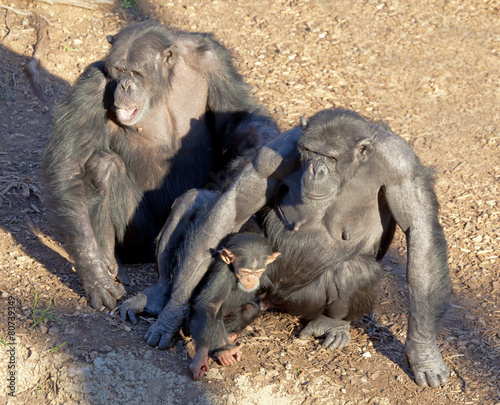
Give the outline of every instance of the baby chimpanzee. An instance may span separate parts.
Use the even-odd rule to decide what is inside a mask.
[[[196,344],[196,353],[190,365],[194,380],[200,379],[209,369],[208,357],[209,351],[214,351],[214,355],[222,365],[231,365],[240,360],[241,355],[238,347],[231,344],[236,337],[236,333],[242,330],[256,318],[260,311],[259,305],[254,302],[255,293],[259,286],[267,265],[272,263],[281,253],[273,253],[269,242],[262,236],[251,233],[239,233],[229,235],[219,252],[219,258],[212,263],[206,275],[199,285],[192,302],[192,312],[190,320],[190,332]]]

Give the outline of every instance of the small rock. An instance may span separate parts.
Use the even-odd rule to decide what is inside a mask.
[[[220,380],[224,378],[223,377],[220,372],[219,369],[215,368],[211,368],[207,374],[206,375],[207,378],[212,379]]]
[[[232,405],[237,403],[234,394],[230,393],[227,398],[227,403],[228,405]]]
[[[40,324],[40,330],[43,334],[47,333],[48,329],[46,325],[42,324]]]
[[[52,327],[48,330],[48,334],[51,336],[56,336],[58,335],[60,331],[58,327]]]

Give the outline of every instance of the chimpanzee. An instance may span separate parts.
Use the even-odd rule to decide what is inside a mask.
[[[229,235],[222,244],[222,248],[218,252],[220,257],[211,264],[205,276],[194,293],[192,301],[192,309],[190,317],[190,332],[196,344],[197,350],[190,366],[194,379],[198,380],[209,370],[208,359],[209,352],[215,350],[214,355],[222,365],[230,365],[240,360],[241,355],[238,347],[231,344],[235,336],[228,337],[228,333],[233,334],[242,330],[256,318],[260,312],[260,306],[254,302],[256,292],[260,284],[260,280],[269,264],[273,262],[281,253],[273,253],[269,242],[265,237],[252,233],[246,232]]]
[[[281,258],[267,273],[272,285],[266,289],[266,301],[309,320],[300,337],[326,335],[325,346],[335,349],[343,348],[350,340],[349,321],[370,310],[375,298],[374,293],[380,270],[377,260],[384,255],[391,241],[397,223],[406,234],[408,250],[407,276],[410,300],[406,355],[418,385],[436,387],[447,382],[449,372],[436,344],[436,332],[439,321],[445,310],[450,288],[445,238],[438,220],[438,203],[433,189],[432,171],[422,165],[407,143],[383,124],[372,123],[354,112],[341,109],[320,111],[307,122],[286,132],[260,149],[254,158],[243,168],[227,190],[215,202],[196,232],[182,248],[189,252],[177,265],[177,274],[168,303],[146,335],[148,344],[162,348],[169,347],[183,320],[192,291],[206,271],[208,250],[229,232],[236,230],[250,216],[259,211],[267,237],[275,250],[281,252]],[[129,313],[140,312],[141,305],[129,305]]]
[[[126,281],[120,262],[142,262],[155,259],[154,241],[169,213],[172,202],[186,190],[203,187],[217,179],[216,173],[226,173],[227,162],[277,135],[276,127],[263,108],[250,97],[248,87],[233,67],[231,53],[208,34],[176,32],[156,23],[147,22],[125,28],[115,36],[107,37],[112,47],[105,60],[91,64],[79,78],[57,111],[52,135],[47,148],[42,167],[48,207],[53,217],[52,223],[64,238],[67,250],[74,259],[77,272],[94,308],[113,307],[124,292],[123,286],[114,280]]]

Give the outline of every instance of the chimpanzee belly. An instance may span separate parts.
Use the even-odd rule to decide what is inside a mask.
[[[267,235],[275,250],[282,254],[271,266],[267,273],[269,284],[265,289],[266,297],[270,305],[307,319],[312,319],[330,310],[339,314],[337,307],[343,307],[346,311],[340,310],[341,317],[347,316],[350,300],[357,292],[376,283],[378,265],[375,259],[377,249],[370,240],[368,245],[363,235],[350,234],[348,238],[343,234],[342,227],[338,227],[338,238],[333,237],[322,222],[315,224],[306,224],[296,231],[281,219],[279,211],[270,210],[263,222]]]

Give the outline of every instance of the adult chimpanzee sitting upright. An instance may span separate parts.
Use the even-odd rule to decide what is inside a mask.
[[[377,262],[385,253],[392,239],[396,221],[406,234],[408,249],[407,274],[410,298],[410,307],[406,348],[407,359],[419,385],[435,387],[446,382],[449,372],[436,344],[436,328],[444,311],[450,288],[445,239],[437,217],[438,203],[432,188],[431,170],[424,167],[407,144],[387,128],[371,123],[354,112],[338,109],[320,112],[302,125],[286,132],[260,149],[254,158],[241,171],[226,192],[219,197],[195,232],[190,232],[182,248],[186,251],[177,265],[173,287],[161,287],[146,291],[147,301],[155,301],[153,294],[168,293],[170,299],[157,320],[147,333],[148,344],[165,348],[171,345],[187,310],[187,305],[193,290],[205,272],[210,249],[228,233],[239,228],[249,216],[260,210],[266,234],[276,251],[281,252],[281,259],[271,265],[267,276],[271,283],[265,289],[265,301],[310,321],[301,333],[301,337],[326,335],[324,346],[339,350],[350,341],[349,322],[372,308],[381,268]],[[143,304],[132,298],[126,305],[129,314],[140,311]],[[169,271],[160,267],[160,275]]]
[[[148,22],[126,28],[107,40],[113,45],[106,60],[91,64],[80,77],[57,112],[53,132],[42,164],[47,196],[47,205],[53,215],[53,224],[64,237],[67,249],[74,259],[77,272],[94,308],[113,307],[124,292],[123,285],[114,281],[120,268],[119,259],[129,262],[154,261],[154,241],[168,215],[172,202],[186,190],[205,186],[217,172],[226,172],[226,165],[232,158],[277,135],[274,123],[249,95],[249,89],[233,66],[229,51],[206,34],[174,32],[161,25]],[[119,280],[123,281],[127,277],[120,271]]]

